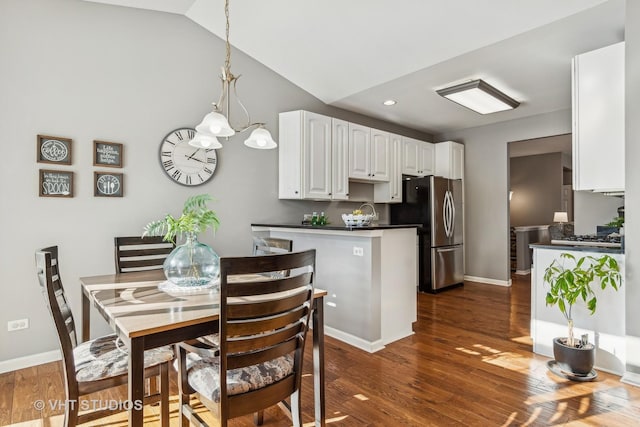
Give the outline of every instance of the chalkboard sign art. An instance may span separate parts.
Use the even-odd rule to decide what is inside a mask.
[[[66,165],[71,165],[72,161],[72,139],[42,135],[37,135],[37,162],[42,163],[46,163]]]
[[[51,170],[45,170],[41,169],[39,172],[39,197],[73,197],[73,172],[69,171]]]
[[[99,197],[123,197],[123,173],[94,172],[94,196]]]
[[[121,168],[123,164],[123,144],[94,140],[94,155],[93,166],[99,166]]]

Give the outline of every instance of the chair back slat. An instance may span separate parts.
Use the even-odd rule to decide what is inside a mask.
[[[121,273],[150,270],[161,269],[166,257],[175,249],[175,244],[171,242],[165,242],[161,236],[150,236],[144,237],[133,236],[129,237],[114,237],[116,273]]]
[[[230,414],[240,413],[252,407],[255,396],[260,395],[261,404],[268,406],[278,403],[299,389],[301,382],[303,352],[311,311],[315,265],[315,250],[308,251],[240,257],[223,257],[220,261],[221,282],[220,295],[220,383],[221,397],[220,404],[224,412]],[[248,367],[278,358],[284,356],[293,357],[293,370],[290,375],[259,390],[240,395],[227,396],[226,375],[227,370]],[[254,276],[243,282],[238,280],[238,275],[263,275],[265,280],[256,280]],[[289,277],[283,278],[281,272],[287,270]]]
[[[230,297],[248,295],[260,295],[268,293],[293,290],[302,286],[306,283],[309,283],[311,272],[307,272],[296,276],[279,278],[280,275],[276,274],[272,274],[277,278],[270,278],[268,274],[263,281],[257,280],[241,281],[237,281],[232,288],[228,290],[229,294],[227,295]],[[264,287],[264,281],[269,281],[270,287]]]

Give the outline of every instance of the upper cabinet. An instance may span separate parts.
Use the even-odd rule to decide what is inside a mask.
[[[624,191],[625,185],[624,177],[625,173],[625,106],[625,44],[622,42],[573,57],[572,65],[573,125],[573,190],[588,190],[604,192]]]
[[[400,165],[402,174],[416,176],[425,176],[434,174],[435,162],[435,148],[434,144],[406,137],[402,137],[401,152],[401,161]]]
[[[435,144],[435,175],[451,179],[464,179],[464,145],[453,141],[443,141]]]
[[[390,173],[390,146],[388,133],[357,124],[349,123],[349,178],[364,181],[389,181]]]
[[[346,140],[348,136],[346,122],[336,121],[330,117],[306,111],[293,111],[279,114],[279,199],[303,199],[326,200],[334,199],[334,187],[337,199],[346,199],[348,195],[348,183],[346,171]]]
[[[388,134],[389,141],[390,157],[389,181],[375,184],[374,189],[374,203],[398,203],[402,202],[402,183],[401,160],[402,138],[401,136],[393,134]]]

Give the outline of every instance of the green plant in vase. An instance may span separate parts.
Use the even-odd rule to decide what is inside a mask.
[[[597,305],[597,299],[592,287],[593,283],[599,280],[599,286],[603,290],[610,286],[617,291],[621,284],[621,277],[619,265],[613,257],[605,254],[599,257],[585,256],[578,259],[573,255],[568,253],[561,253],[561,258],[572,263],[574,267],[566,267],[564,263],[556,259],[544,271],[544,281],[551,286],[546,295],[546,305],[551,306],[556,305],[567,321],[568,327],[568,337],[555,338],[553,343],[554,357],[562,369],[578,375],[587,375],[591,372],[595,359],[595,346],[589,343],[585,335],[578,341],[574,336],[574,324],[572,314],[573,305],[581,301],[585,303],[591,315],[595,313]]]
[[[144,228],[143,236],[163,236],[163,240],[175,243],[176,237],[185,238],[184,244],[177,246],[165,261],[164,266],[165,275],[170,282],[181,287],[195,287],[210,286],[216,282],[219,277],[219,256],[207,245],[197,241],[198,234],[206,231],[210,228],[216,231],[220,222],[215,212],[207,207],[207,203],[214,199],[208,194],[203,194],[190,197],[185,201],[181,216],[177,218],[168,213],[163,219],[150,222]]]

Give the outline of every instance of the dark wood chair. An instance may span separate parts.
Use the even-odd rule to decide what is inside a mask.
[[[254,246],[253,251],[253,255],[262,255],[283,253],[292,252],[293,250],[293,241],[288,239],[279,238],[271,237],[263,237],[253,236],[253,240]]]
[[[302,252],[247,257],[221,258],[221,281],[219,335],[219,347],[213,351],[186,343],[178,344],[179,363],[180,415],[183,426],[192,421],[206,425],[190,404],[190,395],[196,393],[201,403],[219,416],[221,427],[226,427],[229,419],[252,413],[261,415],[256,421],[260,424],[262,410],[277,404],[287,411],[295,426],[302,426],[300,392],[303,356],[313,299],[313,274],[315,267],[315,249]],[[288,270],[293,274],[286,277],[272,272]],[[285,403],[290,397],[290,404]]]
[[[73,426],[107,416],[125,409],[107,408],[79,414],[81,396],[128,383],[128,356],[124,347],[118,343],[117,335],[108,335],[78,344],[74,319],[63,288],[59,269],[57,245],[36,252],[36,263],[38,279],[44,295],[47,306],[53,318],[58,336],[62,357],[66,397],[68,403],[65,407],[64,426]],[[160,376],[160,391],[145,397],[145,404],[160,402],[162,423],[163,427],[168,426],[169,412],[168,402],[169,392],[169,364],[174,354],[171,347],[163,347],[145,352],[146,378]]]
[[[165,242],[161,236],[147,236],[143,237],[137,236],[131,237],[115,237],[115,259],[116,273],[121,273],[146,270],[162,269],[163,262],[176,246],[171,242]]]

